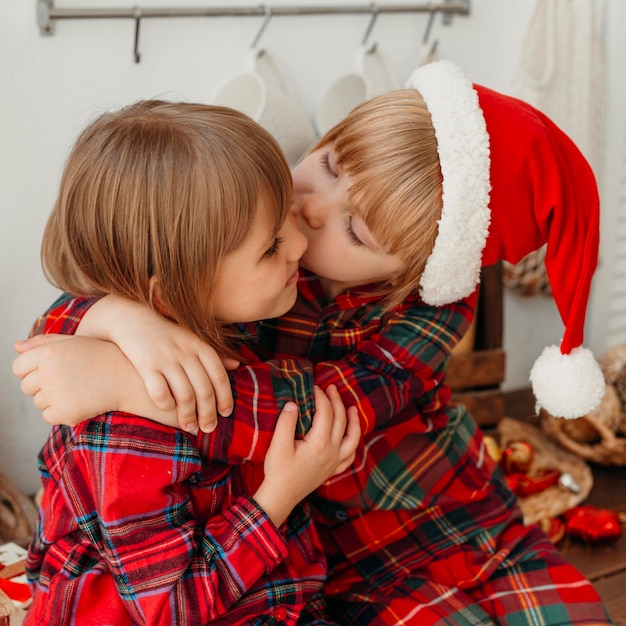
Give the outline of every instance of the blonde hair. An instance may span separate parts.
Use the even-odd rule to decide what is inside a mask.
[[[288,212],[292,194],[291,173],[279,145],[265,130],[245,115],[227,108],[189,103],[143,101],[101,116],[81,133],[66,162],[57,199],[44,232],[41,257],[45,275],[56,287],[75,295],[116,294],[153,306],[149,278],[158,277],[161,302],[171,319],[209,341],[215,347],[228,351],[226,330],[213,317],[212,292],[221,258],[238,247],[249,230],[257,207],[263,201],[278,232]]]
[[[389,308],[398,304],[419,287],[419,282],[435,241],[442,209],[442,180],[435,133],[429,112],[420,94],[414,90],[399,90],[373,98],[354,109],[345,119],[330,130],[312,150],[333,142],[337,165],[353,180],[348,194],[371,232],[388,253],[397,255],[405,262],[405,271],[391,283],[382,286],[381,295],[385,296],[385,307]]]

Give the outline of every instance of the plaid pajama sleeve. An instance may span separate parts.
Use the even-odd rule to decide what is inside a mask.
[[[34,613],[40,608],[56,624],[57,615],[78,615],[84,621],[70,623],[95,623],[94,615],[110,615],[121,602],[119,612],[137,624],[168,625],[187,623],[183,616],[193,615],[197,623],[207,623],[226,613],[263,576],[272,571],[288,554],[285,539],[249,497],[229,498],[230,467],[204,467],[191,437],[135,416],[112,413],[86,421],[75,428],[55,427],[41,454],[40,463],[45,488],[40,525],[28,558],[28,572],[35,589]],[[223,510],[197,506],[209,484],[213,493],[205,501],[230,503]],[[116,594],[100,595],[96,574],[112,580]],[[268,604],[260,602],[261,612]]]
[[[412,419],[412,433],[431,429],[446,420],[443,410],[450,396],[449,389],[442,383],[450,352],[468,328],[474,313],[475,297],[444,307],[427,307],[416,297],[411,298],[388,314],[383,313],[380,306],[372,305],[365,315],[362,308],[354,308],[354,295],[345,304],[340,295],[336,306],[323,312],[313,305],[317,300],[301,296],[292,312],[279,319],[259,324],[259,342],[253,347],[265,361],[241,367],[230,373],[236,409],[228,419],[219,419],[218,428],[212,434],[201,436],[201,444],[207,456],[237,462],[247,459],[258,461],[264,457],[280,410],[287,401],[294,400],[299,406],[298,436],[302,437],[311,426],[314,413],[313,387],[315,383],[324,389],[332,384],[336,385],[346,407],[357,406],[363,435],[388,426],[391,422],[419,415],[419,419]],[[352,324],[355,309],[361,316]],[[364,295],[363,304],[370,304]]]
[[[285,524],[278,530],[248,494],[243,468],[208,462],[199,452],[196,437],[137,416],[114,412],[85,421],[74,428],[54,427],[40,455],[40,472],[44,488],[40,522],[29,553],[27,570],[35,597],[25,624],[94,624],[98,623],[168,625],[206,623],[259,625],[280,620],[293,625],[310,596],[319,591],[327,573],[326,562],[307,505],[296,507]],[[97,299],[73,298],[63,294],[36,323],[32,332],[73,334],[82,316]]]
[[[445,418],[442,411],[449,397],[449,389],[442,384],[449,353],[468,328],[474,313],[475,295],[452,305],[437,307],[426,306],[415,295],[389,313],[384,313],[368,290],[337,298],[335,306],[323,308],[323,294],[315,292],[307,281],[301,281],[299,301],[292,311],[278,320],[259,324],[259,340],[243,345],[243,353],[251,362],[230,373],[235,408],[231,416],[219,418],[217,430],[210,434],[199,433],[199,447],[207,458],[232,464],[239,464],[245,461],[262,462],[272,437],[279,412],[287,401],[295,401],[299,408],[298,437],[302,437],[311,426],[314,415],[314,383],[324,388],[332,384],[336,385],[346,407],[357,405],[363,435],[396,420],[419,414],[420,420],[412,419],[411,432],[430,430]],[[85,312],[96,300],[61,296],[36,324],[37,331],[73,333]],[[259,362],[250,348],[268,357],[273,349],[279,358]],[[357,452],[355,467],[366,453],[363,442]],[[291,358],[292,354],[306,358]],[[355,307],[355,298],[361,306]]]
[[[38,317],[30,333],[31,336],[39,334],[63,334],[70,335],[74,334],[81,320],[90,307],[98,301],[99,297],[85,298],[77,298],[63,292],[53,303],[48,310]]]

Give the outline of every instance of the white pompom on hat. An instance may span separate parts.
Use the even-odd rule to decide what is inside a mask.
[[[443,205],[437,237],[420,283],[422,299],[432,305],[444,305],[470,295],[479,283],[481,267],[503,260],[513,263],[547,243],[545,263],[555,302],[566,328],[560,346],[547,347],[532,367],[530,378],[538,405],[557,417],[574,418],[587,414],[599,404],[605,392],[604,377],[591,351],[582,347],[586,311],[592,279],[597,263],[599,240],[599,202],[596,181],[590,166],[570,138],[542,113],[527,103],[471,83],[458,66],[449,61],[438,61],[418,68],[410,77],[406,87],[420,91],[430,113],[437,140],[443,183]]]

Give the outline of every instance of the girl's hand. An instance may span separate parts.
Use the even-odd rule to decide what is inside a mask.
[[[221,358],[213,348],[189,331],[165,319],[144,305],[116,296],[105,296],[91,307],[79,325],[77,333],[112,341],[118,346],[137,370],[146,387],[148,394],[158,409],[165,411],[177,410],[179,426],[191,432],[198,426],[205,432],[213,431],[217,422],[217,414],[228,415],[232,412],[232,394],[226,369],[234,369],[239,363],[233,359]]]
[[[297,418],[297,406],[293,403],[287,403],[278,418],[276,429],[266,456],[264,465],[265,479],[253,497],[277,527],[281,524],[297,504],[330,477],[343,471],[352,464],[361,433],[356,406],[346,410],[335,386],[330,386],[325,394],[319,387],[315,388],[316,411],[312,427],[302,440],[294,440]]]

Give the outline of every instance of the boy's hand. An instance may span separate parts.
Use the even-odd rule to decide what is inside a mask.
[[[177,411],[179,424],[184,430],[193,431],[199,426],[204,432],[210,432],[216,427],[218,414],[229,415],[232,411],[233,400],[227,369],[234,369],[239,364],[235,359],[221,358],[211,346],[189,331],[165,319],[144,305],[116,296],[106,296],[94,304],[85,315],[78,328],[77,333],[112,341],[118,346],[137,370],[146,387],[148,394],[158,409],[168,412],[173,410]]]
[[[84,420],[117,408],[118,394],[127,378],[118,361],[109,367],[110,376],[99,376],[106,366],[112,350],[119,353],[115,345],[83,337],[50,334],[37,336],[15,343],[15,349],[20,355],[13,361],[13,372],[21,381],[21,388],[24,393],[32,396],[35,407],[41,409],[44,420],[51,424],[75,425]],[[100,350],[94,348],[94,344],[103,344]],[[126,361],[128,368],[133,367]]]

